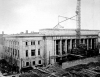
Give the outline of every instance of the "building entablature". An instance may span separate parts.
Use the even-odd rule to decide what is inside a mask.
[[[43,40],[56,40],[63,39],[61,40],[66,39],[77,39],[75,35],[73,36],[51,36],[53,37],[49,36],[45,36],[45,39]],[[98,38],[98,36],[96,35],[92,36],[94,35],[89,35],[91,36],[81,36],[80,39],[87,39],[92,38],[90,39]]]
[[[45,35],[43,34],[38,34],[40,33],[36,34],[32,33],[31,34],[29,33],[27,34],[19,34],[7,35],[6,35],[2,37],[11,38],[21,38],[25,37],[23,38],[27,37],[25,38],[30,37],[40,37]]]
[[[41,34],[45,34],[45,36],[71,36],[76,35],[76,30],[74,29],[42,29],[39,31]],[[81,35],[97,35],[98,37],[98,34],[100,31],[98,30],[81,30]]]
[[[19,38],[23,38],[36,37],[45,37],[52,36],[50,37],[59,36],[75,36],[76,34],[76,30],[74,29],[40,29],[38,33],[29,33],[25,34],[27,33],[22,34],[18,34],[8,35],[4,35],[3,37],[15,39],[14,38],[16,39]],[[100,30],[88,30],[82,29],[81,32],[81,36],[98,36],[98,35],[100,31]]]

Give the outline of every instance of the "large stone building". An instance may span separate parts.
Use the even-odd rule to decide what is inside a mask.
[[[3,55],[6,60],[7,58],[7,62],[8,61],[12,64],[14,64],[20,67],[33,66],[53,64],[58,61],[57,60],[57,59],[52,57],[58,56],[65,55],[69,53],[70,53],[71,49],[75,47],[76,45],[76,30],[74,29],[41,29],[38,33],[32,32],[34,33],[26,33],[10,35],[5,35],[4,38],[4,55]],[[98,41],[98,36],[99,30],[81,30],[81,38],[80,42],[84,44],[86,44],[87,47],[87,51],[89,49],[95,49],[97,47]]]

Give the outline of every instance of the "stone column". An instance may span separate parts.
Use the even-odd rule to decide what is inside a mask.
[[[67,55],[67,38],[65,41],[65,51]]]
[[[72,39],[70,39],[70,51],[72,48]]]
[[[89,39],[87,39],[87,51],[89,48]]]
[[[60,55],[62,55],[62,39],[60,39]]]
[[[75,48],[76,46],[76,38],[75,40]]]
[[[85,39],[83,39],[83,44],[85,44]]]
[[[92,38],[91,40],[91,50],[92,48]]]
[[[55,56],[55,52],[54,48],[55,46],[54,45],[54,41],[56,40],[52,39],[52,52],[51,56],[54,56]],[[51,60],[51,64],[54,64],[55,62],[55,57],[52,58],[52,57],[49,59]]]
[[[54,40],[54,55],[56,55],[56,40]]]
[[[81,37],[79,40],[79,44],[81,44]]]
[[[98,39],[98,38],[96,38],[96,47],[97,49]]]
[[[56,40],[54,40],[54,54],[56,57]],[[56,58],[54,58],[54,62],[56,62]]]
[[[94,50],[96,47],[96,39],[94,39]]]

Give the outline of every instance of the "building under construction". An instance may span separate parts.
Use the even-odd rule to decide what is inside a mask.
[[[82,57],[83,56],[87,56],[88,50],[93,50],[97,49],[98,43],[98,36],[99,30],[85,30],[81,29],[81,7],[80,9],[81,4],[81,0],[77,0],[77,2],[76,15],[70,18],[64,17],[67,19],[63,20],[65,21],[69,19],[73,19],[73,17],[76,17],[77,27],[77,29],[60,29],[56,27],[58,27],[60,23],[64,22],[63,21],[59,22],[58,21],[58,25],[54,28],[50,29],[41,29],[38,33],[32,32],[34,33],[24,33],[12,35],[5,35],[4,38],[4,52],[5,52],[3,56],[8,61],[12,63],[10,64],[15,64],[21,68],[23,67],[32,66],[38,66],[43,65],[54,64],[54,63],[62,61],[64,56],[65,57],[69,55],[70,53],[70,55],[74,54],[73,55]],[[72,50],[76,48],[77,49],[79,45],[83,44],[85,45],[85,55],[83,52],[82,55],[80,50],[79,52],[81,53],[72,52]],[[93,51],[92,55],[94,53]]]
[[[3,57],[9,61],[12,63],[10,64],[15,64],[21,68],[21,67],[32,66],[37,66],[44,65],[53,64],[57,62],[59,62],[60,61],[56,58],[61,57],[58,59],[60,59],[64,56],[68,56],[66,55],[71,54],[71,50],[76,47],[76,39],[77,41],[76,34],[76,30],[72,29],[42,29],[38,32],[40,33],[27,33],[11,35],[5,35],[4,38],[4,53]],[[81,30],[81,34],[80,41],[81,44],[85,44],[86,46],[86,50],[95,49],[97,48],[98,40],[98,34],[99,30]],[[82,54],[77,54],[80,55]]]

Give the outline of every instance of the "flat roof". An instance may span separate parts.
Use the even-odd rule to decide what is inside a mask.
[[[4,35],[4,37],[40,37],[45,35],[37,33],[33,32],[35,33],[27,33],[15,34],[8,35]]]
[[[56,36],[59,35],[57,36],[62,35],[76,35],[76,29],[40,29],[40,31],[39,31],[41,34],[45,34],[47,36]],[[85,29],[81,29],[80,33],[82,34],[80,35],[98,35],[98,34],[100,31],[100,30],[90,30],[86,29],[85,31]]]
[[[4,37],[36,37],[49,36],[69,36],[76,35],[76,29],[57,29],[50,28],[46,29],[40,29],[39,32],[27,33],[14,34],[8,35],[4,35]],[[98,35],[100,31],[100,30],[91,30],[85,29],[81,29],[80,33],[81,31],[81,35]]]

